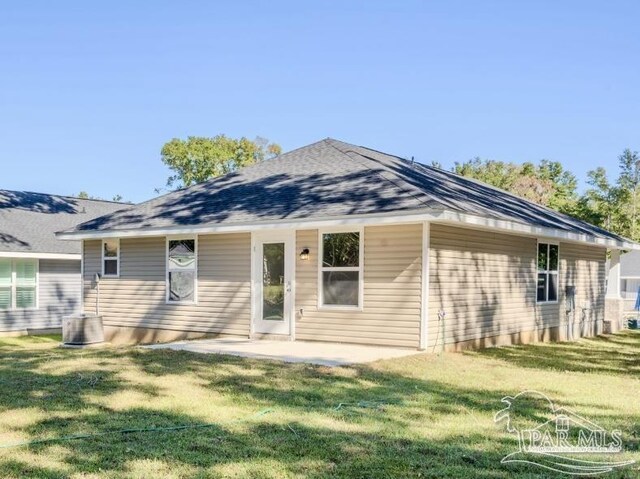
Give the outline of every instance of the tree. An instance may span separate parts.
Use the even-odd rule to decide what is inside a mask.
[[[89,199],[105,201],[103,198],[95,196],[90,195],[85,191],[81,191],[76,195],[75,195],[77,198],[82,199]],[[118,202],[125,202],[121,194],[117,194],[113,196],[111,201]],[[126,202],[129,203],[131,202]]]
[[[604,228],[611,231],[618,230],[620,225],[618,219],[618,205],[620,197],[620,191],[616,186],[611,184],[608,178],[606,170],[602,167],[599,167],[588,172],[588,178],[587,182],[590,186],[579,200],[577,211],[577,216],[593,224]]]
[[[538,178],[549,182],[553,191],[546,204],[550,207],[565,213],[574,213],[578,199],[577,189],[578,185],[577,179],[574,174],[564,169],[560,162],[543,159],[539,164],[537,170],[537,174]]]
[[[221,134],[214,137],[199,137],[191,136],[184,140],[175,138],[166,143],[161,150],[161,160],[175,173],[167,179],[167,186],[171,188],[178,188],[192,185],[236,170],[276,156],[282,152],[279,145],[259,137],[252,141],[246,138],[234,139]]]
[[[473,178],[502,189],[509,191],[511,188],[518,174],[519,166],[512,163],[506,163],[501,161],[491,160],[484,160],[478,157],[463,163],[456,162],[454,166],[453,171],[463,176]]]
[[[638,230],[640,207],[640,157],[638,152],[633,152],[629,149],[625,149],[619,157],[619,176],[617,182],[619,194],[618,204],[619,208],[621,228],[622,234],[632,239],[639,239],[640,233]]]
[[[540,161],[538,165],[528,162],[521,164],[492,160],[484,160],[477,157],[463,163],[456,162],[453,171],[461,175],[479,180],[517,195],[534,202],[571,214],[575,209],[578,198],[576,177],[570,172],[565,170],[561,163],[547,160]]]
[[[626,148],[618,158],[619,174],[615,182],[610,181],[606,169],[599,167],[588,172],[588,188],[580,197],[577,193],[577,181],[575,176],[564,168],[561,163],[542,159],[537,165],[531,163],[517,164],[477,158],[461,163],[455,163],[454,171],[462,175],[480,180],[556,210],[566,213],[612,232],[640,242],[640,153]]]
[[[577,217],[608,230],[636,241],[640,240],[640,154],[626,148],[618,158],[619,174],[614,184],[610,181],[606,170],[600,167],[588,172],[588,181],[589,187],[579,200],[576,213]]]

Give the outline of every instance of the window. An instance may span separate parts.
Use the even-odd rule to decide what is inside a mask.
[[[167,242],[167,302],[176,303],[182,302],[191,303],[196,303],[197,252],[196,249],[196,240],[192,238],[187,239],[169,239]]]
[[[30,259],[19,260],[5,259],[0,259],[0,310],[31,309],[37,308],[38,284],[38,260]]]
[[[362,283],[362,261],[361,232],[328,232],[321,234],[320,241],[321,250],[319,255],[320,265],[320,295],[320,307],[339,307],[360,308],[362,299],[361,287]]]
[[[13,288],[13,284],[12,261],[7,259],[0,259],[0,310],[13,309],[13,302],[12,300],[13,296],[12,292]]]
[[[537,287],[537,302],[554,302],[558,300],[558,281],[559,259],[559,247],[557,244],[539,243],[538,247],[537,266],[538,270]]]
[[[103,264],[102,275],[108,277],[119,277],[119,250],[120,248],[119,239],[107,239],[102,242],[103,246],[102,253]]]

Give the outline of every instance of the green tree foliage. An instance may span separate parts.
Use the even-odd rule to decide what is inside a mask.
[[[257,138],[253,141],[243,137],[239,139],[230,138],[224,135],[218,135],[214,137],[200,137],[190,136],[185,140],[174,138],[163,146],[161,152],[161,158],[164,164],[168,166],[173,173],[167,180],[167,186],[171,188],[179,188],[192,185],[199,182],[231,172],[243,167],[274,157],[281,153],[281,147],[262,138]]]
[[[104,199],[100,197],[90,195],[85,191],[80,191],[75,197],[79,198],[80,199],[87,199],[100,200],[104,201]],[[125,202],[121,194],[117,194],[112,197],[111,201],[118,202]]]
[[[588,180],[589,188],[582,197],[579,204],[579,213],[582,218],[592,223],[631,239],[640,241],[640,154],[627,148],[618,158],[619,174],[614,184],[610,181],[605,169],[600,167],[588,172]]]
[[[636,239],[640,238],[639,224],[640,200],[640,156],[637,152],[626,149],[619,157],[619,175],[617,183],[620,197],[619,201],[621,229],[623,235]]]
[[[561,163],[542,159],[537,165],[529,162],[522,164],[492,160],[485,160],[477,158],[461,163],[456,162],[453,171],[461,175],[479,180],[505,190],[534,202],[568,213],[574,213],[578,198],[576,177],[570,172],[564,169]]]
[[[617,178],[613,183],[604,168],[600,167],[588,172],[587,179],[588,188],[582,195],[578,195],[576,177],[570,172],[564,169],[561,163],[542,159],[537,165],[531,163],[520,164],[476,158],[463,163],[456,163],[453,169],[456,173],[479,180],[541,204],[584,220],[595,225],[634,240],[640,241],[640,156],[638,152],[627,149],[618,158],[619,169]]]
[[[611,184],[607,176],[606,169],[599,167],[588,172],[588,178],[587,182],[589,187],[579,200],[577,211],[577,216],[591,223],[611,231],[619,231],[620,224],[618,214],[618,205],[620,197],[620,192],[616,186]]]

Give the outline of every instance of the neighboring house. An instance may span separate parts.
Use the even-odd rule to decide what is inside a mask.
[[[398,346],[423,349],[458,348],[573,337],[601,332],[605,315],[605,262],[608,248],[617,259],[618,250],[639,248],[636,243],[479,182],[449,172],[362,147],[327,139],[261,163],[82,224],[59,234],[60,239],[84,240],[84,311],[102,314],[107,338],[115,342],[153,342],[212,335],[280,338]],[[94,279],[97,272],[103,275],[98,287]]]
[[[640,251],[630,251],[620,256],[620,278],[621,276],[620,292],[622,297],[625,301],[625,309],[630,311],[634,309],[640,286]]]
[[[61,317],[79,311],[81,300],[81,242],[61,241],[55,238],[55,231],[131,206],[120,203],[82,199],[37,193],[0,190],[0,335],[13,335],[43,332],[60,331]]]

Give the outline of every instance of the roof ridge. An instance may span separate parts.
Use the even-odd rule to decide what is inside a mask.
[[[359,162],[376,173],[380,177],[411,196],[425,206],[429,207],[428,203],[408,189],[403,187],[394,181],[381,174],[362,162]],[[329,138],[324,141],[328,141],[330,145],[336,149],[343,154],[351,158],[348,153],[344,151],[331,142],[339,141],[341,143],[358,148],[362,148],[382,154],[387,156],[391,156],[397,158],[402,159],[402,158],[379,151],[343,142]],[[369,162],[373,161],[354,150],[353,153],[354,153]],[[394,173],[387,168],[384,169],[392,174]]]

